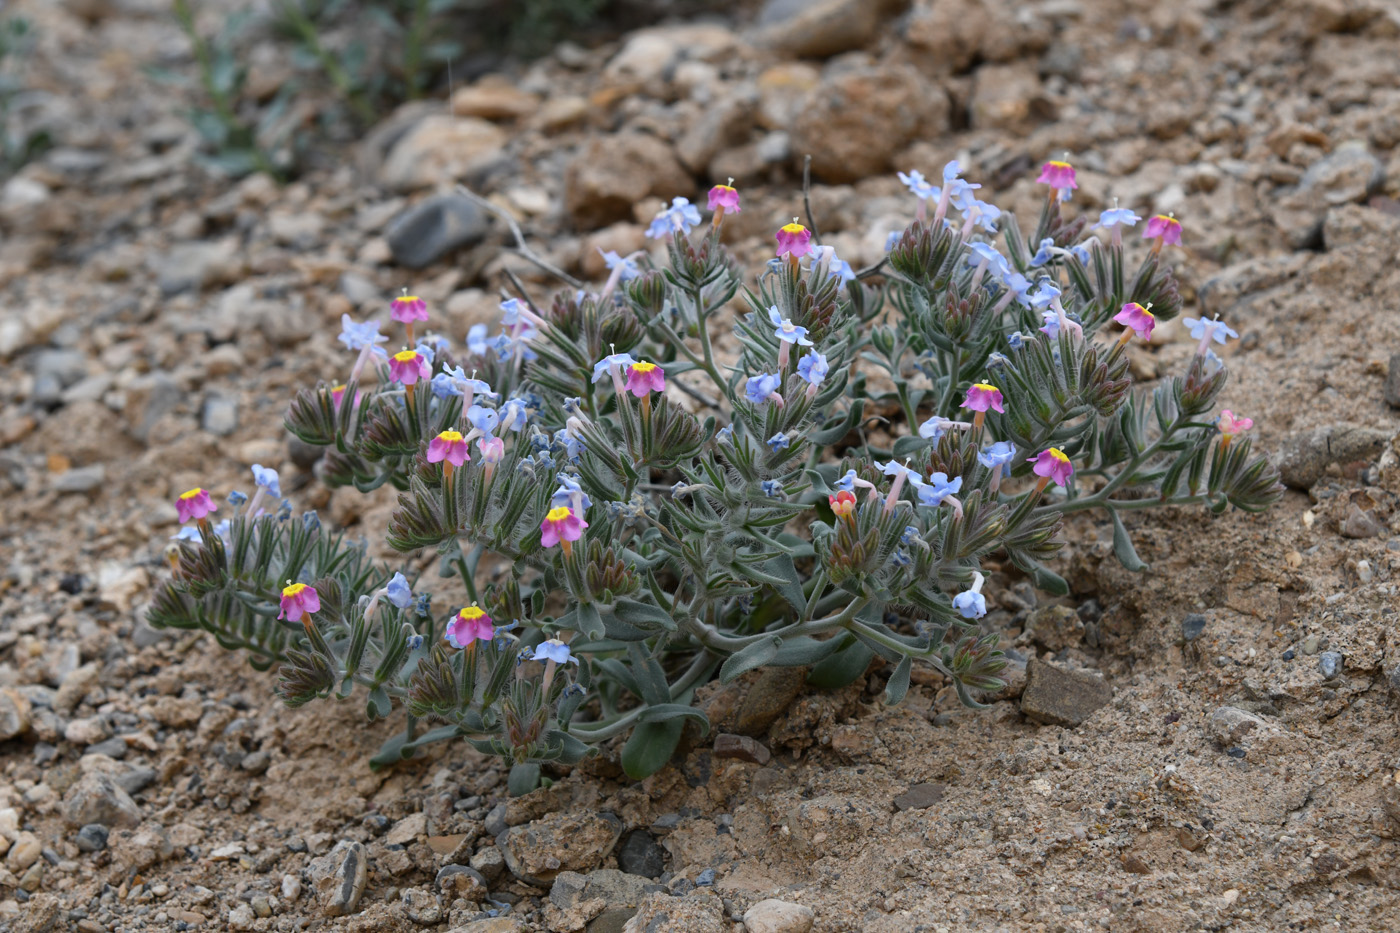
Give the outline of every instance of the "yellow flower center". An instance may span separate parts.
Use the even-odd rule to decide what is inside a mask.
[[[401,363],[410,363],[415,361],[418,357],[418,353],[414,350],[404,350],[395,354],[393,359]]]
[[[294,583],[283,588],[282,593],[283,597],[295,597],[301,594],[304,590],[308,589],[308,585],[301,583]]]
[[[463,441],[463,435],[458,431],[449,429],[442,432],[438,435],[438,439],[450,443],[455,443]]]
[[[974,384],[973,388],[985,392],[991,392],[1000,391],[994,385],[982,383]]]
[[[1172,217],[1164,215],[1155,215],[1153,219],[1160,221],[1169,225],[1177,224],[1180,223]]]
[[[1053,160],[1048,162],[1048,165],[1052,166],[1058,169],[1068,169],[1072,168],[1070,163],[1062,161]]]
[[[794,222],[786,225],[781,228],[782,232],[795,235],[806,232],[806,228],[798,223]]]
[[[395,303],[411,303],[416,302],[419,300],[417,296],[413,296],[403,295],[405,296],[398,297],[394,299]]]
[[[459,617],[468,621],[473,621],[485,617],[486,613],[475,605],[462,608],[459,612]]]
[[[1069,462],[1069,458],[1063,452],[1056,448],[1049,448],[1048,451],[1053,458],[1061,462]]]
[[[193,499],[201,495],[203,492],[202,488],[195,488],[183,493],[178,497],[182,500],[188,500]]]
[[[333,387],[330,391],[333,393],[339,393],[344,392],[347,388],[347,384],[341,384]]]
[[[634,363],[631,370],[635,373],[645,374],[657,369],[657,365],[646,361]]]
[[[572,513],[568,507],[560,506],[551,509],[546,516],[546,521],[553,522],[559,522],[571,517]]]
[[[725,192],[734,192],[736,189],[730,186],[726,185],[716,185],[714,190]]]

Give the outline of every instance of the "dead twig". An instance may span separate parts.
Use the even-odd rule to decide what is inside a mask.
[[[519,224],[511,213],[461,184],[456,187],[457,192],[505,222],[511,230],[516,243],[516,250],[519,255],[543,271],[576,289],[584,287],[584,283],[568,274],[539,255],[527,244]]]

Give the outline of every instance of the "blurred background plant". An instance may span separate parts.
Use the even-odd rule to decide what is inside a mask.
[[[27,127],[20,115],[26,90],[26,67],[34,45],[35,33],[27,19],[7,13],[4,2],[0,2],[0,178],[7,177],[50,145],[49,135],[43,129]]]

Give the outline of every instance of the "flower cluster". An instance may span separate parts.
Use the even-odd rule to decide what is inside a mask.
[[[1142,238],[1124,240],[1144,219],[1127,206],[1069,219],[1079,181],[1068,157],[1046,161],[1036,179],[1047,192],[1032,236],[953,160],[931,181],[917,170],[898,175],[915,199],[908,222],[871,266],[859,272],[799,218],[772,231],[768,263],[747,280],[723,243],[743,202],[732,182],[712,187],[703,205],[677,196],[650,223],[651,252],[605,254],[607,281],[538,303],[522,292],[503,297],[495,336],[482,324],[459,336],[432,333],[433,307],[404,291],[383,320],[341,321],[349,367],[293,399],[285,423],[301,440],[325,449],[316,475],[329,485],[399,490],[386,541],[405,556],[432,548],[452,582],[433,586],[368,559],[364,548],[323,531],[313,512],[294,523],[275,470],[253,467],[254,495],[232,494],[224,512],[203,486],[177,495],[171,578],[151,610],[153,624],[206,630],[283,671],[279,692],[290,705],[363,691],[371,719],[405,707],[411,724],[375,761],[392,762],[429,742],[461,737],[509,762],[512,792],[536,786],[542,764],[569,765],[610,737],[626,735],[621,764],[635,778],[665,766],[688,720],[707,725],[690,702],[698,686],[767,665],[810,668],[809,684],[833,688],[865,675],[883,657],[888,701],[904,697],[915,662],[941,670],[967,704],[998,685],[997,596],[1015,574],[1062,594],[1068,586],[1051,568],[1065,514],[1088,510],[1111,526],[1115,553],[1128,568],[1143,569],[1123,515],[1156,504],[1261,510],[1278,497],[1277,476],[1247,438],[1252,420],[1214,407],[1225,381],[1224,349],[1238,334],[1220,319],[1184,319],[1195,348],[1185,374],[1133,393],[1127,358],[1168,335],[1182,304],[1168,261],[1183,232],[1173,215],[1150,215]],[[740,293],[748,311],[733,317],[733,340],[716,344],[716,318]]]

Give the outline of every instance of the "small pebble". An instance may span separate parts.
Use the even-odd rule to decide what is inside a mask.
[[[106,847],[109,834],[108,828],[102,824],[93,823],[83,826],[78,832],[75,843],[80,851],[89,853],[100,851]]]
[[[1322,653],[1319,657],[1319,669],[1325,678],[1332,679],[1340,674],[1342,667],[1343,658],[1340,653],[1333,651],[1328,651]]]
[[[716,871],[712,868],[706,868],[695,878],[695,884],[697,887],[708,886],[713,886],[716,878]]]
[[[1283,653],[1282,659],[1286,661],[1291,661],[1296,657],[1295,653],[1291,648]]]
[[[1207,621],[1203,614],[1193,613],[1187,615],[1182,622],[1182,629],[1183,637],[1186,642],[1192,642],[1200,638],[1204,632]]]
[[[1246,750],[1238,746],[1228,748],[1227,753],[1231,758],[1241,759],[1245,758],[1247,754]]]

